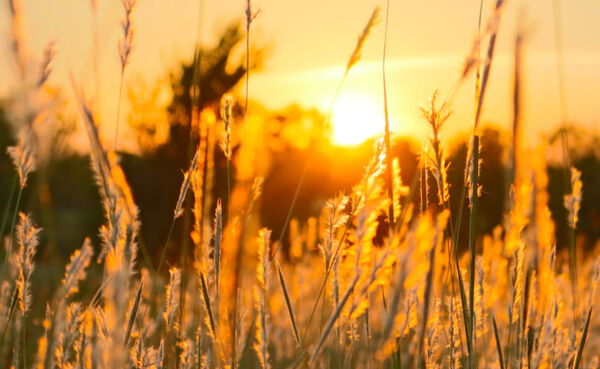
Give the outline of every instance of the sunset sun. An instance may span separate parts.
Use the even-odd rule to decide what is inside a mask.
[[[333,135],[332,140],[335,144],[343,146],[350,146],[359,144],[368,139],[382,133],[385,125],[385,120],[382,109],[377,105],[373,99],[367,96],[359,95],[341,95],[333,106],[332,117]]]

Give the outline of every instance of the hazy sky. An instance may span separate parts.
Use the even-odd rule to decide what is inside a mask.
[[[385,7],[385,1],[349,0],[257,0],[252,4],[261,11],[252,28],[252,43],[269,49],[263,69],[250,75],[250,96],[270,108],[280,108],[295,102],[310,107],[327,108],[357,38],[375,6]],[[475,37],[479,4],[477,0],[432,0],[406,1],[390,0],[387,64],[388,96],[393,127],[396,132],[422,132],[423,125],[418,107],[426,102],[436,88],[445,96],[459,76],[463,61]],[[497,50],[484,109],[483,121],[509,128],[511,117],[513,45],[520,13],[527,32],[524,50],[523,91],[523,115],[526,139],[535,141],[540,133],[550,132],[560,120],[554,29],[553,0],[508,0],[501,20]],[[134,15],[135,39],[131,63],[126,72],[126,84],[133,83],[141,78],[151,85],[159,76],[163,78],[183,59],[191,59],[199,27],[201,41],[208,45],[231,20],[243,18],[245,2],[241,0],[139,0]],[[69,73],[92,94],[93,88],[91,4],[84,0],[21,0],[24,20],[23,30],[31,55],[40,55],[46,42],[55,41],[57,51],[51,83],[64,89],[70,97]],[[567,119],[594,128],[600,123],[600,111],[597,106],[600,96],[600,5],[597,0],[558,0],[562,12],[567,104]],[[107,130],[114,125],[119,77],[118,42],[122,9],[120,0],[98,0],[101,114]],[[383,111],[381,65],[384,25],[383,18],[366,43],[361,60],[351,72],[340,95],[365,96]],[[467,131],[473,116],[473,81],[468,81],[459,91],[452,108],[454,112],[448,124],[448,135]],[[8,46],[9,25],[8,6],[5,1],[0,8],[0,31],[4,34],[0,49],[0,96],[6,95],[15,82],[13,65]],[[485,0],[483,18],[486,23],[495,2]]]

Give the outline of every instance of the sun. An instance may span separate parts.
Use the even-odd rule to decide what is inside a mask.
[[[385,125],[385,120],[383,112],[383,108],[378,106],[372,98],[368,96],[355,94],[349,94],[345,95],[340,95],[333,107],[331,120],[333,128],[333,135],[332,140],[334,144],[342,146],[350,146],[357,145],[383,132]]]

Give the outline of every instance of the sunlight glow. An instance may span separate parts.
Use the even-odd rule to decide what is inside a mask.
[[[383,133],[385,122],[383,108],[378,106],[371,97],[362,95],[340,95],[333,108],[332,115],[333,136],[332,139],[333,143],[342,146],[348,146],[357,145],[374,136]]]

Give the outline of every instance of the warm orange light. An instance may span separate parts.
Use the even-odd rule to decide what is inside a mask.
[[[345,146],[357,145],[372,137],[382,133],[385,126],[385,120],[382,109],[368,96],[349,94],[351,95],[340,95],[333,108],[332,116],[333,134],[332,140],[335,144]]]

